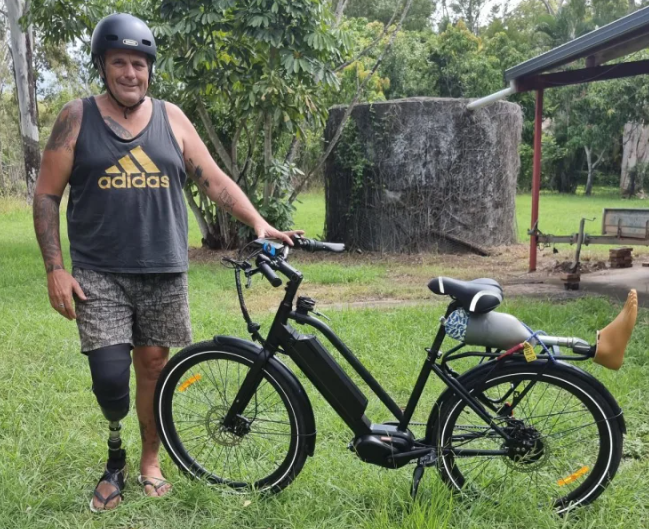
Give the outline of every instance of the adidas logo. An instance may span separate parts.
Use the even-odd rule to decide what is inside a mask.
[[[104,175],[98,179],[98,184],[101,189],[106,190],[110,189],[151,188],[169,188],[170,184],[168,176],[162,175],[159,169],[143,150],[139,145],[123,157],[114,165],[105,170]]]

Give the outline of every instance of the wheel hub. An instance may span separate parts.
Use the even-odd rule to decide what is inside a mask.
[[[507,457],[505,460],[511,467],[521,471],[531,471],[536,470],[544,464],[549,454],[549,448],[546,441],[541,438],[540,432],[532,427],[519,427],[509,432],[512,436],[512,440],[504,443],[501,447],[507,451]]]
[[[243,417],[239,416],[235,417],[232,427],[224,427],[223,422],[228,409],[222,406],[215,406],[210,409],[205,418],[205,426],[209,435],[217,444],[229,447],[239,445],[245,436],[250,430],[250,422]]]

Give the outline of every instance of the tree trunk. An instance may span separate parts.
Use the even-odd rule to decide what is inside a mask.
[[[623,139],[623,152],[620,182],[620,190],[622,198],[627,198],[634,195],[638,192],[643,191],[643,179],[649,159],[649,127],[642,122],[638,123],[627,123],[624,128]]]
[[[588,177],[585,191],[585,195],[589,196],[591,195],[594,179],[595,170],[600,164],[604,160],[604,155],[605,149],[602,150],[597,158],[593,163],[592,158],[592,149],[589,147],[584,147],[586,153],[588,169]]]
[[[8,46],[4,53],[0,55],[0,123],[5,123],[4,114],[4,99],[3,101],[5,81],[4,74],[9,70],[5,68],[9,52]],[[2,136],[0,133],[0,195],[4,195],[6,186],[3,167],[2,148]],[[2,25],[0,25],[0,42],[5,42],[6,34]]]
[[[273,192],[273,184],[269,177],[269,173],[272,160],[272,116],[269,110],[265,115],[264,128],[264,173],[265,179],[263,203],[266,207]]]
[[[336,26],[340,25],[345,9],[346,8],[349,1],[350,0],[339,0],[335,10]]]
[[[33,41],[31,25],[25,33],[20,25],[19,20],[23,16],[25,8],[25,0],[6,0],[7,12],[9,22],[13,55],[13,63],[20,114],[20,126],[22,139],[27,188],[28,200],[32,201],[37,176],[40,166],[40,159],[39,136],[37,122],[37,105],[35,87],[35,78],[33,68]]]
[[[585,196],[590,196],[592,191],[593,179],[594,172],[593,168],[592,157],[592,151],[589,147],[585,146],[584,148],[585,150],[587,162],[588,170],[588,177],[585,192]]]
[[[2,144],[2,137],[0,134],[0,195],[4,195],[6,187],[3,167]],[[0,112],[0,122],[4,122],[3,116],[4,112]],[[3,104],[0,99],[0,108],[3,108]],[[0,98],[2,98],[2,91],[0,91]]]
[[[2,151],[2,139],[0,135],[0,195],[4,195],[6,186],[5,181],[3,166]]]
[[[199,227],[202,237],[203,246],[213,247],[216,243],[216,237],[214,236],[213,227],[211,227],[205,219],[199,206],[195,201],[190,184],[188,183],[183,188],[190,210],[192,211]]]

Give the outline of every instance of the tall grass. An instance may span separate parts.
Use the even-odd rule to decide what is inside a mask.
[[[426,472],[417,503],[409,499],[412,466],[391,472],[363,463],[345,448],[351,436],[346,426],[305,380],[305,386],[315,409],[318,432],[316,451],[296,481],[279,496],[244,498],[191,481],[182,476],[165,455],[162,469],[174,485],[173,493],[162,499],[146,498],[136,482],[139,436],[134,412],[125,421],[124,438],[132,465],[124,503],[116,511],[98,516],[90,513],[87,506],[106,454],[107,429],[92,394],[86,359],[80,353],[75,325],[56,314],[49,306],[41,258],[33,233],[28,207],[0,198],[0,438],[0,529],[54,528],[296,528],[453,528],[635,528],[644,527],[649,503],[649,412],[645,402],[649,391],[648,314],[642,309],[624,368],[614,373],[592,364],[585,366],[609,388],[624,408],[628,431],[623,462],[614,483],[594,505],[562,519],[522,503],[467,502],[452,497],[431,468]],[[328,311],[333,327],[401,405],[406,401],[433,338],[443,305],[432,304],[399,308]],[[247,335],[236,304],[231,273],[215,264],[193,264],[189,273],[192,323],[196,340],[208,339],[215,334]],[[562,304],[517,300],[502,307],[535,327],[557,335],[580,336],[589,340],[620,309],[599,297]],[[302,266],[312,286],[326,290],[343,281],[352,285],[380,281],[386,265],[356,267],[327,263],[324,255],[321,262]],[[282,293],[256,281],[255,290],[272,302],[261,310],[255,302],[249,306],[266,331],[274,314],[267,307],[278,303]],[[425,422],[433,402],[443,389],[438,380],[430,380],[414,419]],[[371,397],[367,413],[375,423],[391,418],[376,398]],[[295,218],[317,216],[299,211]]]

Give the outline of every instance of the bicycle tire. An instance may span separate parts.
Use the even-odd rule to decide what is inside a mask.
[[[575,368],[558,362],[550,365],[540,361],[531,362],[511,361],[497,367],[491,362],[478,366],[460,378],[461,383],[471,394],[484,401],[487,397],[493,403],[512,397],[512,384],[522,392],[533,379],[537,381],[508,419],[504,414],[498,418],[499,426],[509,428],[508,432],[527,438],[535,446],[523,456],[512,453],[493,457],[475,456],[472,460],[480,462],[472,466],[467,462],[473,458],[453,455],[458,449],[505,450],[504,440],[489,427],[451,389],[434,409],[429,420],[429,430],[439,453],[438,469],[444,482],[454,491],[484,496],[497,502],[519,496],[524,502],[550,506],[559,514],[592,502],[602,493],[617,471],[622,455],[623,434],[618,417],[621,413],[602,392]],[[579,432],[585,432],[566,444],[562,439]],[[562,411],[553,411],[556,403],[561,401]],[[500,486],[494,481],[502,476]],[[503,400],[496,408],[508,403]]]
[[[206,341],[188,347],[174,356],[165,367],[157,384],[154,403],[156,423],[162,442],[172,459],[182,471],[195,478],[206,479],[210,484],[226,485],[239,491],[279,492],[293,481],[304,465],[308,452],[305,436],[314,434],[307,430],[305,402],[273,359],[263,368],[263,379],[243,415],[249,423],[249,432],[239,435],[224,431],[219,425],[249,368],[257,358],[257,354],[244,348]],[[202,444],[190,444],[191,434],[201,432]],[[253,464],[261,469],[258,476],[251,469]],[[237,372],[236,382],[233,375],[235,367]],[[279,447],[272,446],[276,440]]]

